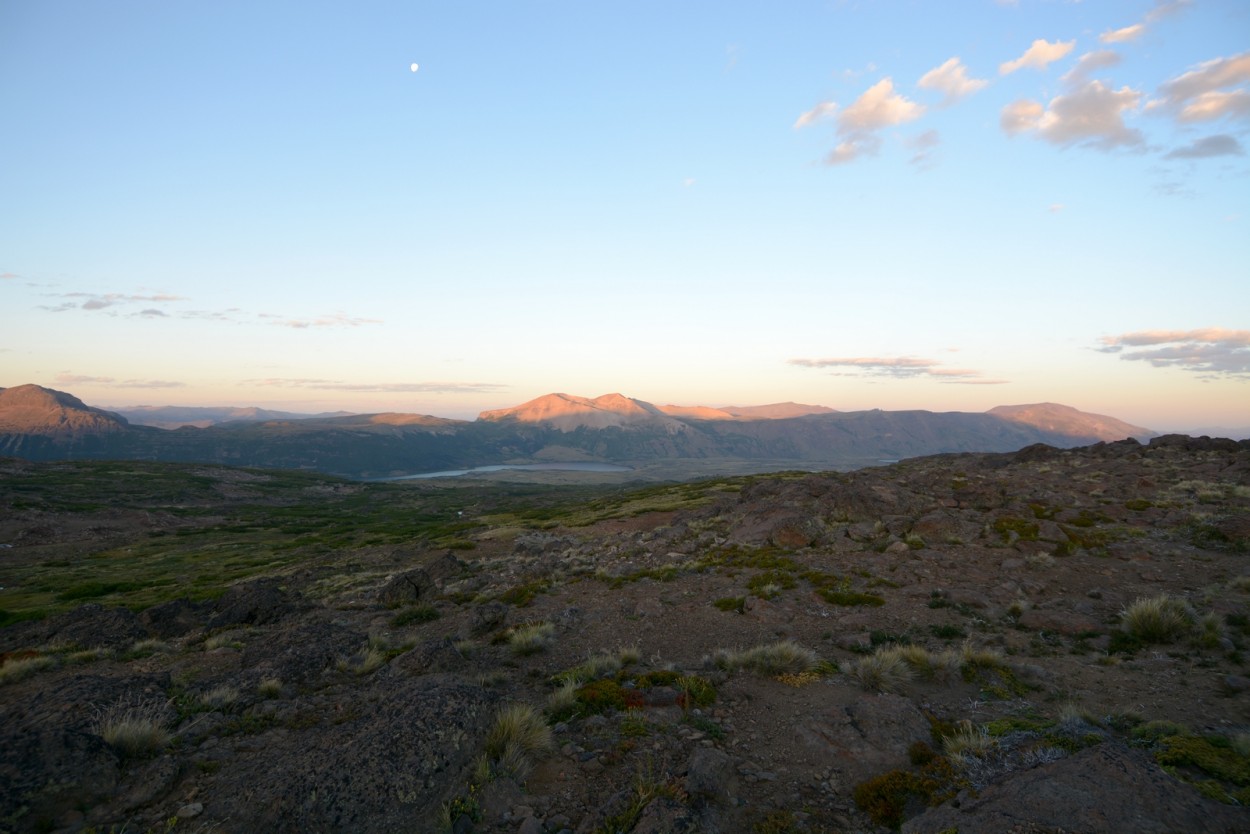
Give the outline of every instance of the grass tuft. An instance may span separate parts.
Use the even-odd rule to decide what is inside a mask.
[[[816,670],[821,664],[820,658],[816,653],[789,640],[785,640],[772,644],[762,645],[739,651],[719,650],[712,656],[712,664],[728,671],[747,669],[763,675],[776,676],[784,674],[798,674]]]
[[[915,668],[907,661],[909,647],[891,646],[884,646],[879,648],[871,655],[862,658],[852,667],[850,674],[865,690],[876,692],[897,692],[915,677]]]
[[[7,659],[0,668],[0,685],[10,684],[27,678],[42,670],[55,666],[55,659],[45,655],[36,655],[36,656]]]
[[[124,699],[109,707],[98,710],[93,725],[94,731],[125,758],[145,758],[158,752],[168,744],[171,738],[167,725],[169,714],[169,702],[153,697]]]
[[[496,770],[509,773],[523,779],[532,763],[532,757],[551,749],[553,742],[551,730],[540,712],[528,704],[515,703],[503,706],[497,714],[495,722],[487,736],[485,747],[485,753],[493,763]]]
[[[554,639],[555,627],[550,623],[532,623],[514,628],[508,636],[508,643],[513,653],[522,656],[528,656],[544,650],[550,646]]]
[[[1190,633],[1194,626],[1195,616],[1192,609],[1185,601],[1164,594],[1153,597],[1137,599],[1121,612],[1121,626],[1128,635],[1145,644],[1169,643]]]

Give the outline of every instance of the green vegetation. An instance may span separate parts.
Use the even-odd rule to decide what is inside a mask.
[[[418,605],[400,612],[391,618],[390,625],[395,628],[403,627],[408,625],[428,622],[439,619],[441,613],[432,605]]]

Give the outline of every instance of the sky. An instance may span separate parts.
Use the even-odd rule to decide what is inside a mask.
[[[467,418],[555,391],[591,397],[613,391],[658,404],[725,406],[794,401],[843,409],[985,410],[996,405],[1054,401],[1158,430],[1250,425],[1250,5],[1241,0],[957,0],[953,2],[538,2],[175,2],[0,0],[0,387],[34,383],[69,392],[93,405],[255,405],[299,411],[398,411]]]

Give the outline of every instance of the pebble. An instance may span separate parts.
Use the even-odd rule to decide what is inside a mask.
[[[203,804],[197,802],[185,805],[179,808],[176,813],[176,817],[183,819],[191,819],[201,814],[203,810]]]

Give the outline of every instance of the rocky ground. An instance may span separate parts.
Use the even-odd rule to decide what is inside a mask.
[[[0,630],[0,830],[67,832],[697,832],[1229,832],[1250,828],[1250,443],[1170,437],[1061,451],[1039,445],[1014,454],[936,456],[845,474],[790,474],[723,481],[694,509],[630,512],[576,527],[567,513],[524,525],[479,524],[452,550],[422,544],[361,546],[333,561],[233,585],[215,600],[167,602],[139,611],[90,605]],[[10,559],[31,541],[54,556],[59,525],[41,517],[41,532],[24,538],[12,516]]]

